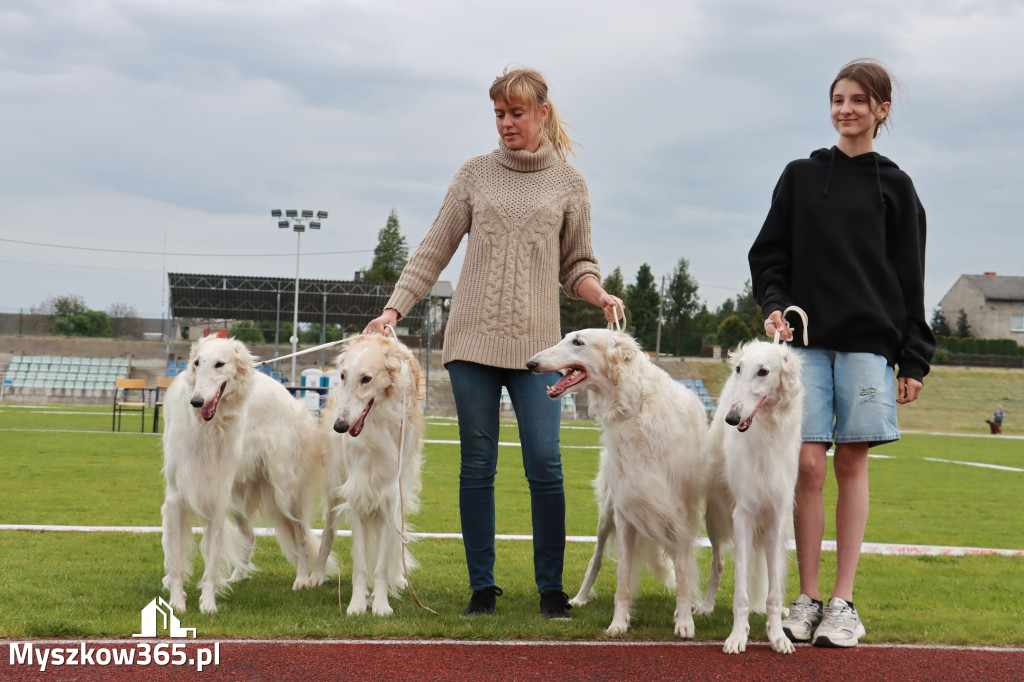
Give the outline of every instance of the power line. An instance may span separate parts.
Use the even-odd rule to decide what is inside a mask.
[[[236,253],[228,254],[200,253],[193,252],[177,253],[110,249],[52,244],[0,238],[0,242],[73,250],[123,254],[192,257],[215,257],[219,258],[232,257],[271,257],[294,256],[294,253],[252,254],[240,254]],[[303,256],[337,255],[373,252],[373,249],[357,250],[307,253]]]

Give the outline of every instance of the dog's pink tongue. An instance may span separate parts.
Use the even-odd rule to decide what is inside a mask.
[[[212,420],[216,412],[220,397],[219,392],[208,402],[202,406],[201,411],[202,418],[206,421]]]
[[[350,427],[348,433],[354,437],[358,436],[361,432],[364,426],[365,420],[368,415],[373,404],[373,400],[371,399],[362,412],[355,424]]]
[[[558,396],[570,387],[584,380],[587,375],[585,371],[574,369],[570,369],[552,386],[547,388],[547,392],[549,396],[554,397]]]

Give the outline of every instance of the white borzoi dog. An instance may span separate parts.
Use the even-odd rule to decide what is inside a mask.
[[[767,618],[767,634],[771,647],[779,653],[792,653],[795,649],[781,628],[787,568],[786,533],[792,520],[794,492],[798,470],[803,398],[799,357],[784,344],[754,341],[741,346],[731,357],[732,372],[725,385],[708,436],[713,475],[708,494],[707,525],[714,549],[705,608],[712,606],[724,564],[724,547],[730,535],[734,538],[735,588],[733,602],[733,628],[724,645],[724,653],[745,652],[749,631],[749,611],[765,603]],[[763,568],[767,565],[767,585],[765,589]]]
[[[169,590],[171,607],[184,612],[187,600],[183,585],[191,570],[192,531],[189,514],[197,516],[204,528],[200,548],[204,563],[199,604],[202,613],[217,611],[216,596],[229,582],[246,577],[253,568],[250,562],[255,540],[252,523],[255,512],[262,510],[270,518],[283,553],[297,569],[293,589],[309,586],[309,566],[320,544],[311,533],[310,524],[323,471],[325,453],[315,420],[281,384],[253,369],[254,358],[240,341],[208,336],[192,345],[187,369],[173,381],[165,396],[165,429],[163,437],[165,500],[162,508],[165,587]],[[229,511],[237,523],[237,527],[228,520]]]
[[[610,516],[614,520],[619,556],[613,620],[605,632],[612,637],[627,632],[630,618],[631,593],[635,588],[641,559],[655,556],[644,548],[651,542],[673,558],[676,595],[675,635],[686,638],[695,636],[692,607],[697,596],[698,574],[695,552],[705,474],[705,450],[706,421],[702,404],[695,394],[654,365],[629,335],[611,330],[589,329],[570,332],[560,343],[535,355],[526,365],[532,372],[566,371],[562,378],[547,391],[553,399],[570,390],[589,389],[591,412],[603,426],[602,442],[605,450],[599,475],[608,489],[600,513],[606,525]]]
[[[412,556],[405,548],[408,528],[404,517],[418,512],[424,427],[419,394],[420,366],[408,348],[394,339],[374,334],[356,336],[337,360],[341,383],[330,393],[321,428],[330,435],[330,451],[324,532],[317,566],[311,579],[318,584],[323,581],[323,568],[329,557],[340,513],[347,512],[352,528],[352,595],[346,612],[351,615],[365,612],[370,599],[374,615],[391,615],[389,592],[396,594],[407,586],[405,571],[414,568]],[[368,590],[372,573],[372,595]]]

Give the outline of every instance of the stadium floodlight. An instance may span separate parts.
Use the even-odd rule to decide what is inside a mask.
[[[284,214],[289,218],[296,219],[292,221],[284,220],[278,221],[278,228],[287,228],[291,226],[297,237],[295,291],[292,335],[289,339],[292,345],[291,371],[290,382],[292,386],[297,386],[296,358],[298,339],[298,321],[300,280],[301,235],[306,229],[304,222],[299,222],[299,211],[294,209],[287,209]],[[302,210],[302,218],[304,220],[314,217],[314,210]],[[309,221],[309,228],[319,230],[322,225],[317,221]],[[327,211],[317,211],[315,215],[321,220],[327,219]],[[282,210],[275,209],[271,211],[272,217],[279,218]]]

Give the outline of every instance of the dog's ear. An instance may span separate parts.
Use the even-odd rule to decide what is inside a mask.
[[[782,394],[787,401],[802,391],[801,374],[801,360],[799,356],[793,352],[786,346],[782,346],[781,349],[780,382],[783,388]]]
[[[616,386],[616,400],[619,411],[625,414],[631,414],[636,412],[643,398],[642,388],[639,381],[630,381],[629,378],[639,372],[639,367],[641,350],[631,336],[615,332],[614,337],[614,343],[609,349],[607,355],[610,381]]]
[[[256,359],[243,342],[233,338],[231,340],[234,350],[234,356],[237,373],[241,375],[250,374],[255,372],[253,365]]]

